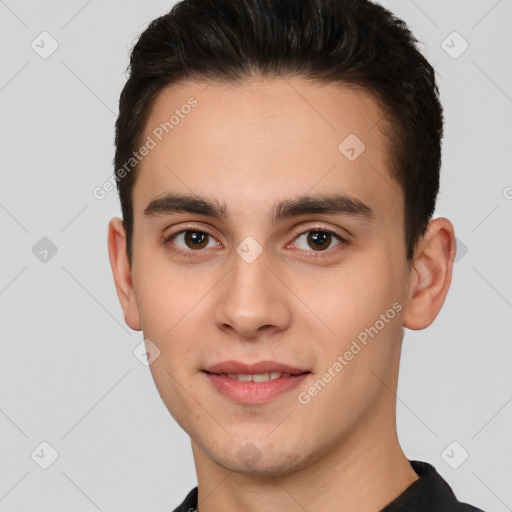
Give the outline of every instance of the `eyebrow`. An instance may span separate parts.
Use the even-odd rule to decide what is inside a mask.
[[[367,221],[375,221],[375,214],[370,207],[357,198],[344,194],[336,194],[304,195],[276,203],[271,210],[271,219],[274,224],[281,220],[306,214],[348,215],[359,217]],[[202,215],[225,221],[228,218],[226,204],[200,196],[174,193],[169,193],[164,196],[151,200],[143,212],[146,217],[156,217],[168,215],[174,213],[190,213]]]

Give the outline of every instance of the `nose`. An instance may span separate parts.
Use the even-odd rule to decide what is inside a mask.
[[[217,288],[217,299],[214,312],[215,323],[219,329],[233,333],[238,338],[247,338],[256,339],[263,330],[283,331],[290,325],[292,314],[291,310],[292,300],[290,292],[280,279],[275,275],[279,273],[279,262],[271,262],[264,251],[255,261],[249,262],[237,254],[234,255],[233,267],[226,277],[222,281],[222,286]]]

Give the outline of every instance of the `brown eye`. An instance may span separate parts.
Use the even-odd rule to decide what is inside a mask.
[[[322,250],[326,248],[331,244],[332,236],[330,233],[319,231],[310,231],[307,238],[307,241],[314,250]]]
[[[213,247],[216,247],[218,244],[214,238],[208,233],[198,230],[191,229],[180,231],[171,235],[166,239],[165,243],[171,246],[175,246],[177,251],[183,253],[199,252],[202,249]]]
[[[295,243],[297,248],[311,252],[327,252],[327,248],[334,247],[343,243],[344,239],[335,233],[328,230],[323,230],[317,229],[315,230],[311,230],[304,232],[297,237]],[[337,241],[335,245],[332,244]]]
[[[184,238],[185,242],[189,248],[194,249],[200,249],[204,248],[207,244],[209,235],[206,233],[198,231],[185,231],[184,234],[185,234]]]

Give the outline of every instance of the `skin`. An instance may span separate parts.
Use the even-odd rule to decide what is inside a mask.
[[[385,140],[379,128],[383,115],[372,96],[343,87],[280,77],[273,80],[252,79],[238,85],[181,82],[161,91],[152,107],[142,141],[192,95],[199,103],[141,162],[132,196],[134,208],[133,265],[130,269],[125,249],[125,232],[120,218],[110,220],[108,236],[109,254],[117,292],[127,324],[153,342],[161,352],[149,367],[159,393],[170,413],[191,438],[198,480],[200,512],[226,511],[376,511],[385,506],[417,479],[398,442],[395,415],[397,379],[403,328],[422,329],[434,322],[449,289],[456,248],[452,223],[444,218],[434,219],[417,245],[413,262],[406,261],[402,191],[387,169]],[[275,360],[312,371],[301,387],[259,405],[237,404],[217,392],[201,370],[210,365],[230,359],[247,362]],[[373,209],[375,220],[347,214],[307,214],[273,223],[269,215],[275,202],[335,191],[355,197]],[[171,191],[214,199],[226,205],[227,219],[221,220],[198,214],[178,213],[149,217],[143,212],[151,200]],[[402,308],[307,405],[298,401],[299,392],[308,390],[366,328],[372,326],[397,302]],[[355,161],[349,161],[337,147],[350,134],[355,134],[367,147]],[[263,253],[249,264],[235,250],[248,235],[260,244]],[[164,244],[163,237],[185,230],[208,232],[208,246],[199,249],[182,235]],[[349,241],[328,240],[321,251],[306,236],[323,230],[332,230]],[[256,456],[250,466],[238,454],[242,448]],[[191,259],[172,251],[172,247],[192,254]]]

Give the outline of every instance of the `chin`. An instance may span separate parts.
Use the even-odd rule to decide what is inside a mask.
[[[233,439],[228,447],[217,446],[213,451],[210,447],[202,448],[212,461],[225,469],[236,473],[269,477],[282,477],[301,469],[308,465],[308,458],[300,446],[277,446],[267,440],[260,441],[240,440],[236,442]]]

